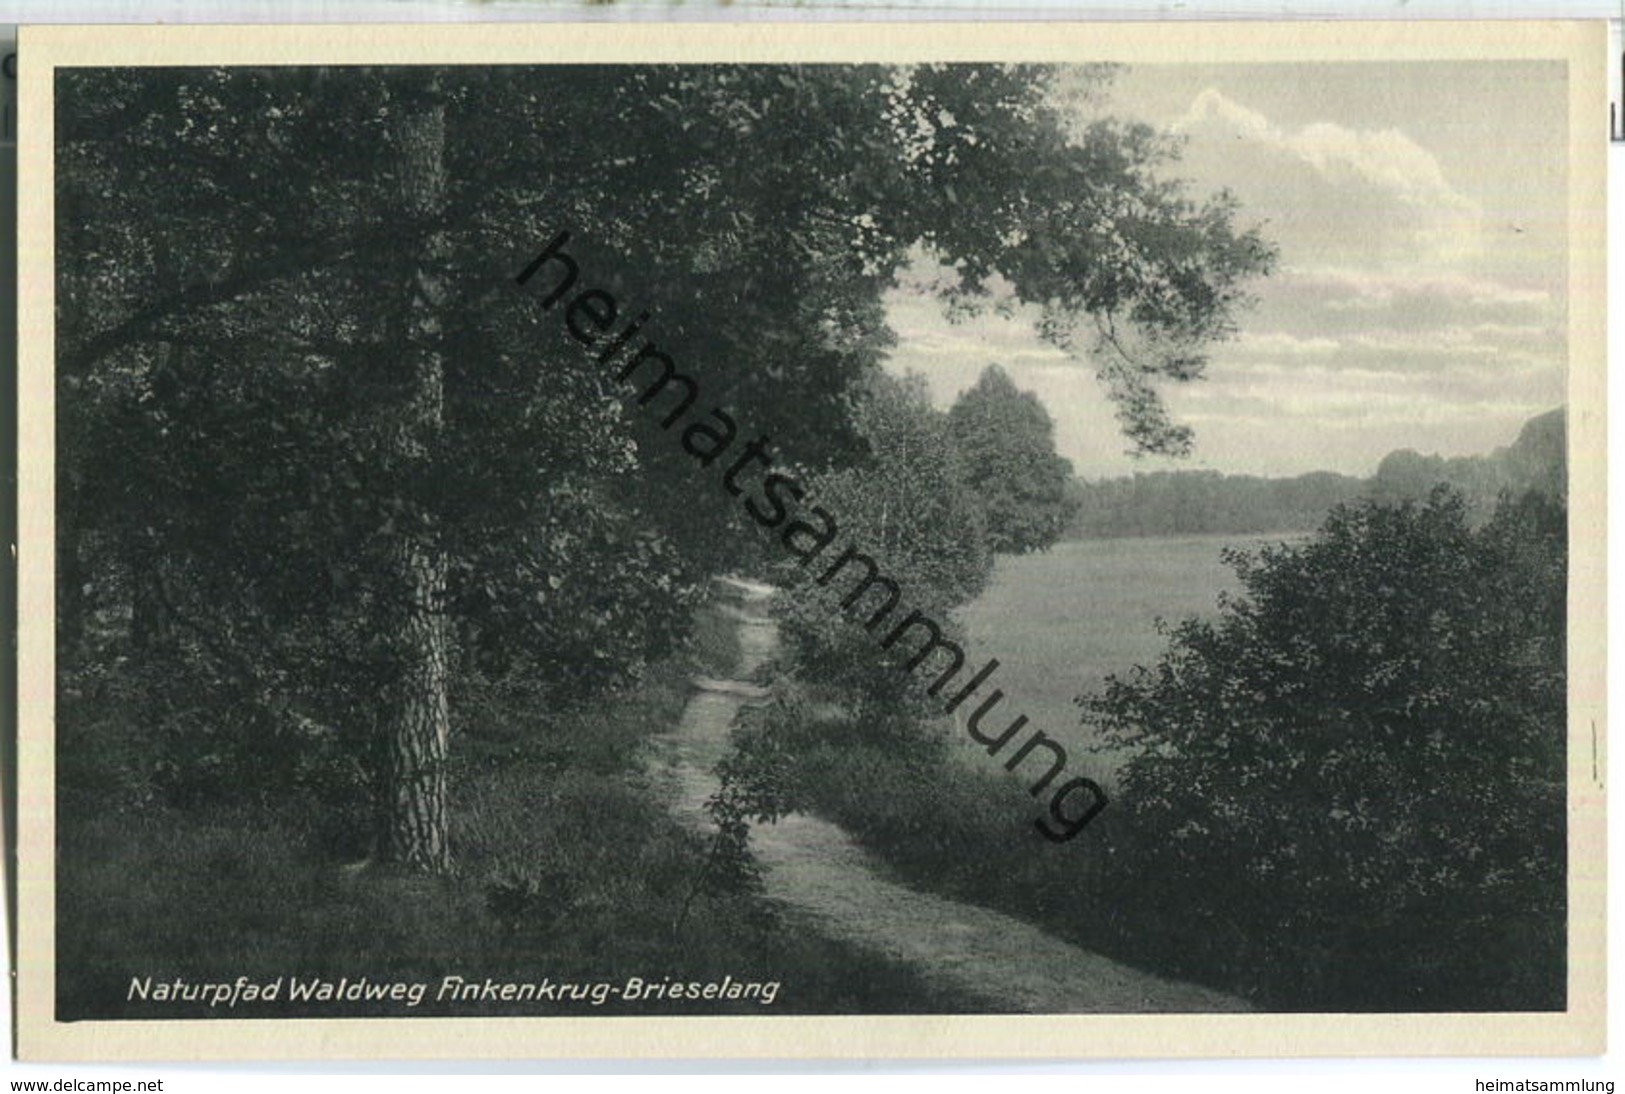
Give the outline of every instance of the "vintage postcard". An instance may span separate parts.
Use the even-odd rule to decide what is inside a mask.
[[[1576,23],[1261,25],[873,25],[23,28],[20,97],[21,433],[18,1051],[27,1059],[663,1056],[1110,1057],[1599,1053],[1603,1026],[1603,27]]]

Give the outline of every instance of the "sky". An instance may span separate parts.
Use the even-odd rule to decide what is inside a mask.
[[[1176,420],[1195,429],[1194,452],[1184,459],[1132,457],[1088,359],[1071,359],[1035,337],[1030,314],[949,323],[931,298],[908,286],[888,296],[888,316],[899,338],[889,368],[924,373],[936,402],[945,407],[993,361],[1042,398],[1055,420],[1057,447],[1086,479],[1174,467],[1279,476],[1323,469],[1368,476],[1386,453],[1403,447],[1450,456],[1483,453],[1512,442],[1524,420],[1563,404],[1566,384],[1567,134],[1564,69],[1551,62],[1160,65],[1129,68],[1117,78],[1106,110],[1184,137],[1184,154],[1168,173],[1187,180],[1194,195],[1229,188],[1241,202],[1239,225],[1258,225],[1280,250],[1277,270],[1250,285],[1258,303],[1239,314],[1239,336],[1213,347],[1205,379],[1161,387]]]

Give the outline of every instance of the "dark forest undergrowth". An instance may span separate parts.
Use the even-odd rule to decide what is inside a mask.
[[[486,696],[467,708],[504,724],[469,725],[453,781],[456,872],[442,879],[345,861],[335,852],[331,818],[315,814],[313,802],[258,800],[179,807],[117,790],[117,772],[96,773],[97,758],[79,756],[66,766],[58,833],[58,1014],[63,1020],[101,1018],[442,1015],[945,1012],[968,1007],[899,968],[785,922],[774,908],[749,891],[732,891],[705,880],[706,843],[674,822],[639,770],[639,747],[645,738],[675,723],[687,698],[690,671],[726,668],[733,658],[732,629],[703,614],[685,654],[650,670],[642,681],[613,700],[544,715],[504,709],[513,696]],[[475,981],[624,983],[626,978],[781,982],[771,1009],[755,1001],[434,1003],[435,989],[447,974]],[[259,984],[288,977],[429,983],[424,1002],[293,1003],[286,999],[224,1007],[130,999],[132,979],[228,983],[241,976]],[[82,720],[102,724],[117,711],[79,711]]]

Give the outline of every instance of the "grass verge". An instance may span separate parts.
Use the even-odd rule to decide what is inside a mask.
[[[514,694],[465,695],[453,782],[455,874],[433,879],[377,866],[348,870],[331,854],[319,824],[293,801],[177,809],[150,802],[119,804],[64,786],[58,833],[58,1017],[63,1020],[132,1018],[590,1014],[945,1013],[981,1009],[978,1002],[944,992],[907,970],[793,924],[756,894],[700,885],[707,844],[675,823],[636,765],[641,742],[675,724],[687,699],[690,670],[726,671],[737,652],[723,627],[703,617],[698,639],[685,656],[656,668],[620,697],[567,711],[521,710]],[[447,975],[473,982],[574,983],[753,981],[779,984],[771,1008],[755,1000],[435,1001]],[[285,983],[279,999],[225,1006],[131,998],[136,982],[231,983],[240,976],[255,984]],[[292,979],[427,985],[422,1000],[292,1001],[285,985]],[[695,905],[679,931],[674,924],[691,896]]]

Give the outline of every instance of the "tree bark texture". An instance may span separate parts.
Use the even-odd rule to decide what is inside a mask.
[[[449,633],[446,602],[446,560],[433,515],[411,504],[405,505],[391,559],[397,592],[393,629],[398,671],[385,720],[388,736],[383,852],[388,860],[427,872],[446,872],[451,864],[447,817]],[[427,465],[443,423],[444,364],[441,344],[450,240],[444,221],[446,191],[444,106],[432,81],[391,103],[397,117],[392,127],[403,228],[413,252],[408,256],[404,316],[400,332],[400,366],[405,386],[391,446],[408,476]]]

